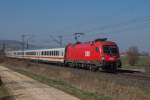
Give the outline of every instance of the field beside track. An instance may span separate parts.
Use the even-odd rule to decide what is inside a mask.
[[[54,65],[33,63],[33,62],[21,60],[12,59],[8,59],[2,62],[1,61],[1,65],[7,66],[7,67],[26,75],[41,82],[57,88],[69,93],[78,97],[82,100],[150,100],[150,81],[144,80],[145,79],[139,80],[138,78],[134,77],[128,77],[128,75],[125,76],[120,73],[121,74],[116,74],[101,72],[91,72],[87,70],[77,69],[72,68],[60,67]]]

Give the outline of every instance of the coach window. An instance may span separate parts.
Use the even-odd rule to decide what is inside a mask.
[[[53,55],[53,51],[51,51],[52,53],[52,57]]]
[[[51,55],[51,50],[50,52],[50,57]]]
[[[50,51],[48,51],[48,55],[50,55]]]
[[[56,57],[57,55],[57,50],[56,52]]]
[[[57,51],[57,56],[59,56],[59,51]]]
[[[56,50],[55,52],[55,57],[56,55]]]
[[[57,51],[55,51],[55,56],[57,56]]]
[[[55,51],[55,56],[57,56],[57,51]]]
[[[57,51],[58,55],[59,57],[59,51]]]
[[[56,55],[56,50],[55,52],[55,57]]]
[[[63,57],[63,53],[62,51],[62,55]]]
[[[47,51],[47,57],[49,55],[49,51]]]
[[[56,51],[54,51],[54,57],[56,55]]]
[[[49,50],[49,56],[51,52]]]
[[[51,50],[50,52],[50,57],[51,55]]]
[[[55,56],[55,51],[53,51],[53,56]]]
[[[46,57],[48,55],[47,51],[45,51],[46,53]]]

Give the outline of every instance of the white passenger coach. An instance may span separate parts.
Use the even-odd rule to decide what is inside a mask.
[[[21,58],[28,59],[39,60],[43,61],[56,62],[62,62],[62,63],[64,62],[65,48],[54,48],[52,49],[46,49],[32,50],[17,51],[10,51],[6,52],[6,56],[14,58]]]

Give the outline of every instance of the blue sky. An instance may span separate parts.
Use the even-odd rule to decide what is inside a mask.
[[[21,34],[30,34],[34,35],[33,44],[41,44],[50,46],[57,45],[56,43],[51,40],[50,35],[52,35],[57,38],[57,36],[62,35],[64,40],[64,44],[69,42],[73,42],[73,33],[78,32],[82,32],[87,33],[79,39],[82,41],[88,41],[92,40],[96,38],[106,37],[118,43],[121,50],[125,50],[129,47],[135,45],[133,46],[138,46],[140,50],[150,51],[149,41],[150,35],[150,0],[0,0],[0,39],[14,39],[21,40]]]

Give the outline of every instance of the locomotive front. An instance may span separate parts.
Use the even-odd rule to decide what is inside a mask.
[[[115,44],[117,43],[106,41],[100,44],[101,45],[100,48],[101,64],[103,66],[101,66],[103,70],[112,71],[116,71],[118,67],[119,69],[121,67],[121,63],[120,58],[119,49],[117,45]]]

